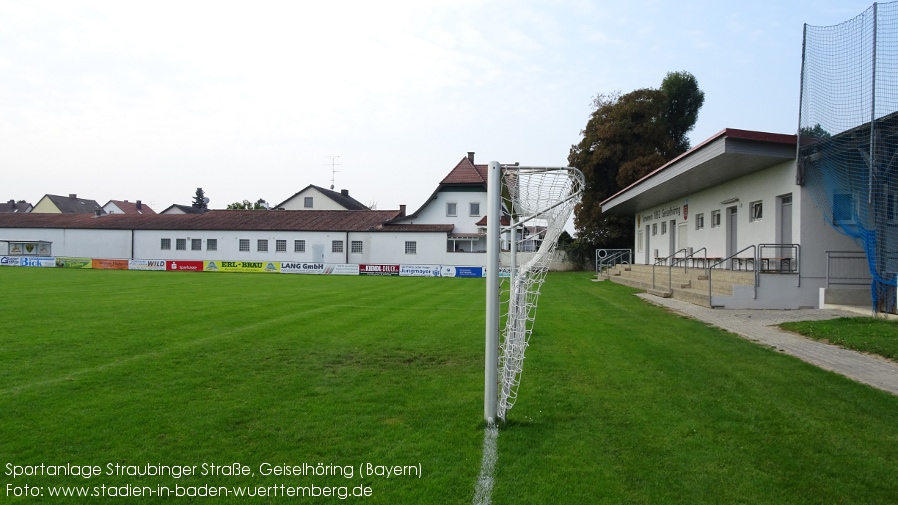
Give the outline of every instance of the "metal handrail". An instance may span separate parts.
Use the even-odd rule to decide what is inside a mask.
[[[684,266],[684,274],[688,271],[686,260],[690,258],[695,256],[695,254],[701,251],[705,250],[705,260],[703,264],[707,264],[707,249],[705,247],[686,255],[682,259]],[[675,265],[680,259],[678,258],[673,258],[670,263],[668,267],[669,278],[668,287],[670,292],[673,293],[672,282],[672,270]]]
[[[757,245],[751,245],[746,247],[726,258],[720,260],[708,267],[709,300],[709,304],[713,309],[712,296],[712,277],[711,273],[714,268],[719,265],[738,256],[740,254],[749,249],[753,249],[753,257],[757,260]],[[757,261],[754,260],[753,269],[754,276],[753,293],[753,299],[757,299],[757,288],[759,280]]]
[[[596,273],[597,277],[604,272],[605,268],[612,266],[619,261],[620,264],[630,264],[632,261],[632,249],[596,249]],[[626,257],[628,261],[622,259]]]
[[[766,258],[762,257],[764,249],[774,248],[779,249],[789,249],[795,251],[795,258],[790,257],[790,269],[788,273],[793,274],[797,274],[797,286],[801,287],[801,277],[800,273],[801,257],[801,244],[774,244],[758,244],[758,249],[756,263],[758,265],[757,270],[760,271],[760,266]],[[771,270],[765,270],[765,273],[769,273]]]
[[[681,252],[688,252],[688,249],[683,248],[664,258],[656,258],[654,263],[652,267],[652,288],[655,289],[655,268],[658,264],[659,261],[665,261],[665,262],[674,258]],[[669,288],[670,290],[670,285]]]

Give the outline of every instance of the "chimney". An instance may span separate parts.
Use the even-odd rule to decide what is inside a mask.
[[[347,189],[341,189],[341,192],[340,192],[342,196],[347,197],[349,196],[349,193]]]
[[[406,214],[406,205],[402,204],[404,205],[400,205],[399,208],[400,212],[399,217],[404,217]]]
[[[74,199],[78,198],[77,197],[77,195],[75,194],[69,194],[69,198]]]
[[[141,200],[137,199],[135,203],[137,211],[140,212],[142,211],[142,204]]]
[[[473,164],[474,162],[474,158],[475,152],[467,152],[467,157],[469,161]]]

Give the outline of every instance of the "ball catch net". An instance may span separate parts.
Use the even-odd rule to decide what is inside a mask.
[[[540,290],[553,259],[559,237],[579,200],[585,182],[581,171],[571,167],[560,168],[505,166],[502,170],[501,202],[504,221],[501,228],[501,267],[500,298],[502,305],[500,321],[503,321],[498,354],[498,392],[497,417],[504,420],[506,413],[514,405],[523,367],[524,355],[532,333]]]

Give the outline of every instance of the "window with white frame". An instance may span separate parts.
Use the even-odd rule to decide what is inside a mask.
[[[333,240],[332,243],[332,253],[343,253],[344,249],[344,244],[342,240]]]
[[[667,222],[665,221],[664,220],[661,224],[661,234],[663,235],[667,233]]]
[[[186,239],[182,238],[178,238],[177,240],[176,238],[176,250],[186,250]]]
[[[657,234],[657,223],[653,223],[655,224],[652,224],[652,236],[658,235]]]
[[[405,241],[405,254],[416,254],[416,245],[417,245],[416,241]]]
[[[250,250],[250,240],[248,239],[239,239],[239,251],[244,252],[249,252]]]
[[[352,241],[351,242],[351,253],[357,254],[361,254],[363,251],[363,241],[354,240]]]
[[[278,239],[280,240],[276,240],[276,252],[286,252],[287,248],[287,242],[286,240],[282,240]]]
[[[199,251],[202,250],[202,239],[191,239],[191,250],[195,251]]]
[[[169,238],[162,238],[161,241],[161,249],[164,250],[171,250],[171,239]]]
[[[294,240],[294,252],[305,252],[305,240]]]
[[[711,212],[711,226],[712,228],[719,227],[721,224],[721,212],[720,210],[716,210]]]
[[[257,252],[268,252],[268,240],[266,239],[258,239],[257,242]]]
[[[206,247],[207,251],[217,251],[217,239],[208,238],[206,242]]]
[[[750,213],[749,218],[751,222],[756,221],[760,221],[763,216],[763,201],[754,201],[749,204],[749,209]]]
[[[701,213],[695,216],[695,226],[696,230],[700,230],[704,228],[704,215],[705,214]]]
[[[450,217],[453,217],[457,215],[457,203],[455,202],[447,202],[446,207],[446,215]]]
[[[470,216],[480,216],[480,203],[478,202],[470,202]]]
[[[643,252],[644,248],[643,243],[644,245],[644,233],[641,229],[637,233],[637,252]]]
[[[313,197],[304,197],[304,208],[313,208]]]

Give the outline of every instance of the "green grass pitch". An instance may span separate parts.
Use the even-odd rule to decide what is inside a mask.
[[[95,271],[0,267],[0,486],[0,503],[83,503],[85,499],[50,497],[50,488],[104,488],[113,494],[135,489],[250,490],[265,497],[178,498],[132,497],[126,503],[471,503],[479,470],[483,437],[483,280],[463,279]],[[493,503],[893,503],[898,485],[898,399],[638,300],[627,287],[591,282],[589,273],[550,274],[544,285],[518,400],[500,431]],[[368,497],[287,497],[276,494],[314,486],[319,493],[368,488]],[[194,468],[193,475],[115,475],[116,464],[127,474],[162,467]],[[46,475],[65,465],[100,469],[99,476]],[[351,468],[352,478],[332,474],[338,469]],[[18,470],[44,475],[10,476]],[[19,496],[38,489],[44,496]]]

